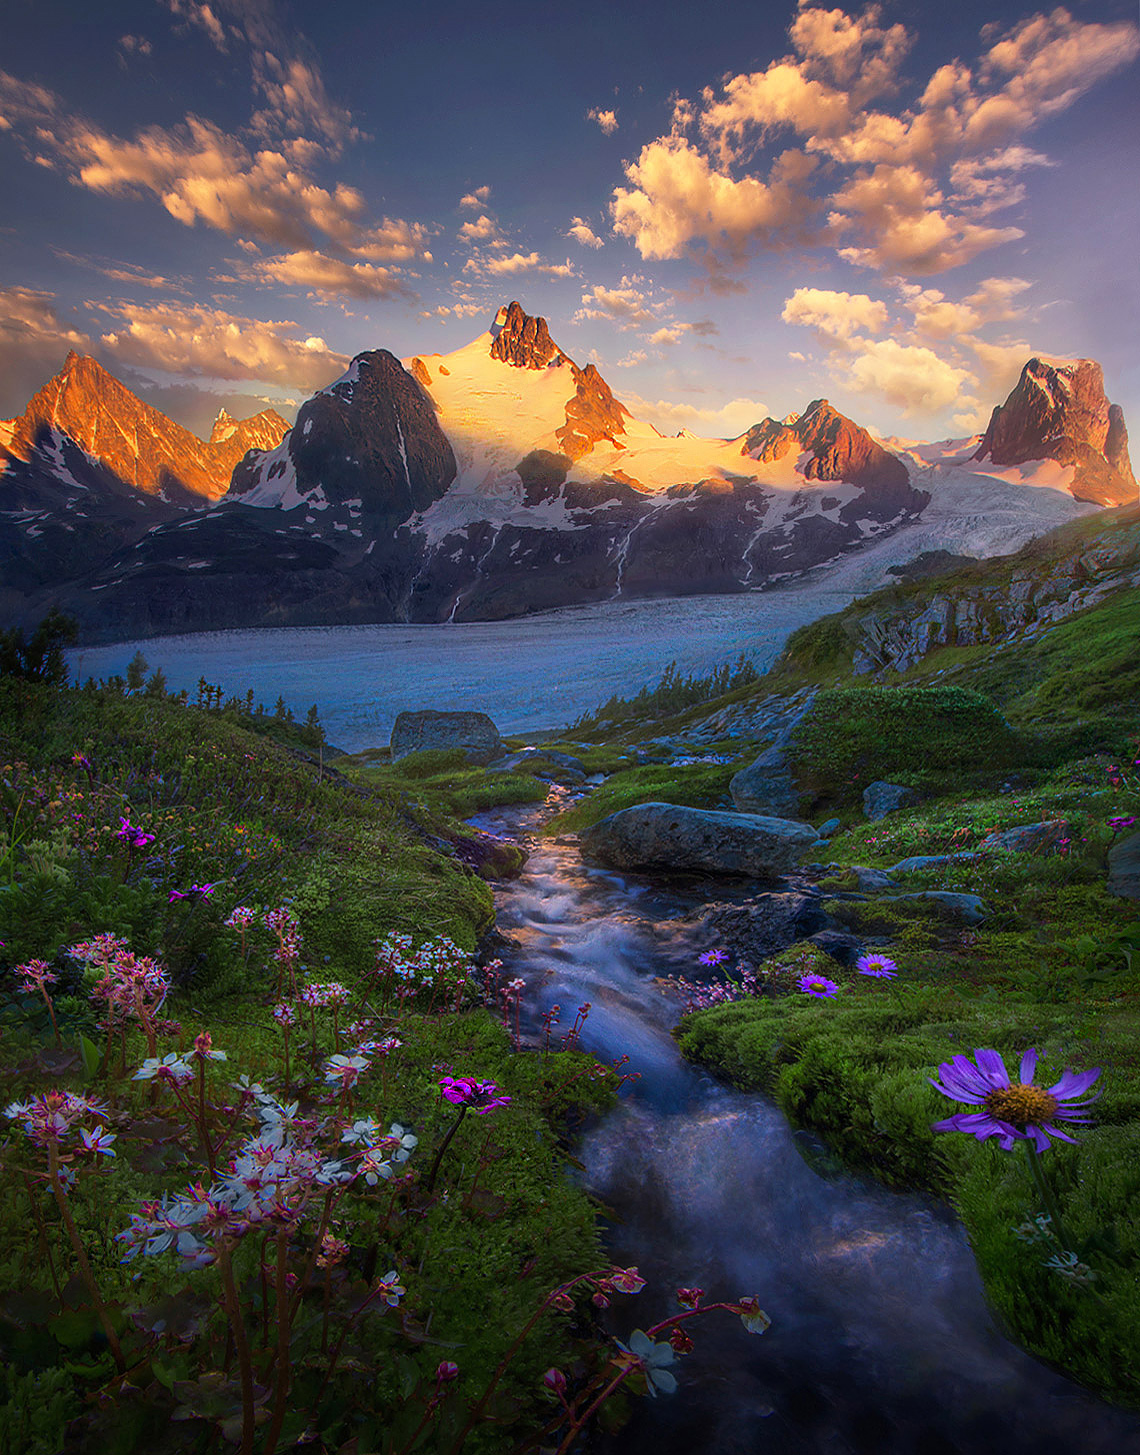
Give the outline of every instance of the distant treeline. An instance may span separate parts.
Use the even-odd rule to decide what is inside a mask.
[[[601,707],[576,719],[567,732],[588,737],[590,732],[630,722],[663,717],[717,698],[731,691],[754,684],[761,676],[748,656],[742,653],[735,663],[727,663],[705,676],[681,676],[676,659],[668,665],[656,687],[643,686],[635,696],[626,698],[615,695]]]
[[[126,668],[126,676],[114,675],[99,683],[90,677],[83,685],[85,690],[101,689],[126,695],[160,698],[214,713],[239,717],[256,730],[269,731],[272,724],[288,725],[290,737],[312,747],[321,747],[326,740],[316,704],[311,705],[304,723],[299,725],[281,695],[271,713],[261,702],[255,705],[252,687],[241,697],[224,698],[223,688],[200,677],[194,702],[186,689],[170,693],[165,675],[159,667],[148,678],[149,664],[141,651],[137,651]],[[27,636],[21,627],[0,631],[0,677],[7,676],[59,686],[66,685],[69,673],[62,649],[78,640],[78,623],[54,608]]]

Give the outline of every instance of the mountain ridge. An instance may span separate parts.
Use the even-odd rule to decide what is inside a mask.
[[[765,419],[734,439],[703,439],[686,430],[671,438],[629,413],[592,362],[581,366],[556,344],[545,318],[528,315],[517,300],[498,309],[489,328],[457,351],[396,357],[383,348],[358,354],[344,374],[309,399],[270,447],[240,452],[226,493],[193,506],[136,491],[134,531],[127,520],[77,572],[74,551],[64,572],[28,574],[3,599],[34,610],[49,579],[93,640],[219,627],[374,621],[446,622],[494,620],[567,605],[611,599],[753,591],[812,573],[822,581],[841,559],[867,560],[869,577],[922,553],[993,554],[1098,505],[1086,480],[1109,481],[1101,494],[1126,493],[1131,476],[1123,418],[1104,396],[1099,366],[1048,365],[1076,370],[1063,450],[1053,414],[1020,410],[1014,393],[993,415],[1016,422],[1017,463],[984,437],[934,446],[881,440],[819,398],[781,420]],[[34,532],[62,531],[58,502],[41,500],[33,521],[5,474],[10,509],[0,528],[29,557],[36,555]],[[221,412],[205,448],[238,448],[242,425]],[[55,440],[58,458],[80,447]]]

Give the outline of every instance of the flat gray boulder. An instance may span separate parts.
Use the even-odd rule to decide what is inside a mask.
[[[808,824],[781,818],[650,802],[616,812],[580,833],[580,842],[585,857],[609,867],[628,870],[657,869],[770,878],[790,870],[819,839],[815,829]]]
[[[913,806],[922,801],[923,794],[913,788],[881,780],[877,780],[868,785],[863,794],[863,805],[865,817],[873,821],[883,818],[888,814],[902,808]]]
[[[503,745],[497,728],[488,716],[479,712],[449,712],[424,710],[402,712],[397,716],[390,738],[391,758],[394,762],[411,754],[431,750],[462,749],[471,763],[479,765],[489,764],[503,755]]]
[[[1056,819],[1019,826],[1002,831],[995,831],[984,838],[978,845],[979,850],[999,850],[1012,852],[1043,853],[1055,847],[1067,830],[1068,826],[1065,820]]]
[[[796,813],[799,801],[799,793],[792,776],[785,746],[774,745],[762,753],[749,765],[734,775],[729,784],[729,791],[736,809],[743,813],[788,817]]]
[[[927,902],[935,909],[951,918],[959,919],[970,925],[976,925],[982,922],[988,912],[985,903],[980,897],[973,894],[933,890],[925,890],[887,896],[878,902],[895,902],[907,900],[921,900]]]
[[[948,854],[922,855],[911,856],[891,866],[886,872],[889,876],[902,875],[935,867],[939,867],[961,861],[969,861],[977,858],[978,854],[973,851],[964,850]]]
[[[1114,895],[1132,900],[1140,900],[1140,832],[1131,834],[1115,843],[1108,853],[1108,891]]]

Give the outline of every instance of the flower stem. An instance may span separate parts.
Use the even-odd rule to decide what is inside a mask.
[[[468,1109],[467,1104],[460,1105],[459,1114],[446,1135],[437,1152],[426,1182],[426,1192],[430,1194],[433,1190],[442,1160],[445,1153]]]
[[[1050,1219],[1054,1235],[1064,1250],[1073,1251],[1072,1240],[1063,1223],[1056,1200],[1045,1176],[1040,1157],[1030,1140],[1026,1139],[1023,1143],[1028,1157],[1033,1178],[1044,1209]]]
[[[229,1248],[221,1242],[218,1248],[218,1264],[221,1274],[226,1311],[228,1316],[228,1331],[233,1337],[239,1364],[243,1408],[241,1455],[253,1455],[254,1432],[256,1415],[252,1363],[241,1310],[234,1281]]]
[[[47,1141],[49,1180],[64,1224],[76,1255],[82,1279],[87,1287],[97,1314],[104,1330],[116,1367],[121,1373],[127,1368],[118,1339],[102,1299],[88,1258],[71,1213],[66,1192],[61,1182],[57,1139],[51,1135]]]

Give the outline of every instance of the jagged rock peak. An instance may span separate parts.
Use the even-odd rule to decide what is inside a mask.
[[[563,453],[576,461],[603,439],[616,446],[619,442],[615,437],[625,433],[625,419],[630,417],[627,410],[615,399],[610,388],[592,362],[582,369],[570,362],[576,389],[575,395],[565,404],[566,423],[555,432]]]
[[[805,478],[826,481],[845,481],[862,485],[872,482],[901,490],[910,479],[903,462],[880,445],[861,427],[834,409],[827,399],[812,400],[801,414],[788,416],[789,423],[767,418],[747,432],[741,447],[741,454],[763,461],[779,460],[795,446],[810,454],[803,467]]]
[[[546,319],[527,315],[519,302],[513,301],[507,306],[499,309],[491,331],[493,338],[490,350],[491,357],[518,367],[538,369],[565,357],[550,336]]]
[[[995,406],[988,427],[973,458],[980,460],[989,457],[995,465],[1017,465],[1048,458],[1075,469],[1070,491],[1075,498],[1109,506],[1127,503],[1137,498],[1137,486],[1128,457],[1127,432],[1121,408],[1106,399],[1102,368],[1094,359],[1050,360],[1039,356],[1028,359],[1017,384],[1002,405]]]

